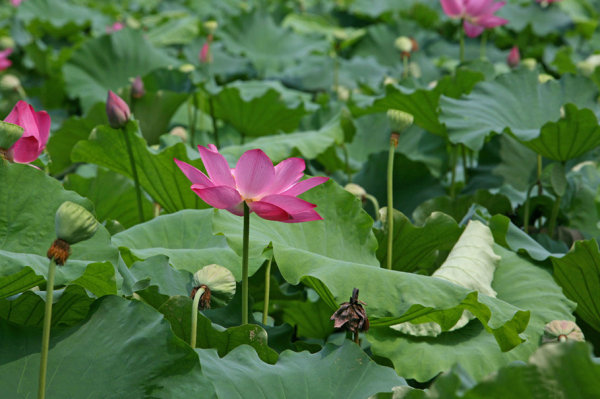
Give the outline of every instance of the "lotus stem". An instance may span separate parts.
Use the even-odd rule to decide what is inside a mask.
[[[485,30],[484,30],[481,35],[480,48],[480,58],[485,61],[486,57],[487,35],[487,31]]]
[[[271,266],[273,258],[272,256],[268,261],[265,272],[265,282],[264,301],[262,321],[262,324],[266,326],[267,322],[269,308],[270,286]]]
[[[136,194],[137,205],[139,218],[139,222],[142,223],[144,222],[143,208],[142,203],[142,198],[139,180],[136,166],[134,158],[132,146],[129,138],[128,133],[124,126],[122,129],[126,144],[133,176],[135,186]]]
[[[192,348],[196,348],[197,325],[198,313],[198,309],[200,300],[205,291],[205,287],[199,287],[194,296],[192,310],[191,318],[190,345]]]
[[[373,195],[367,194],[365,196],[366,199],[370,200],[374,208],[375,215],[375,219],[376,221],[380,220],[379,209],[380,209],[379,204],[377,200]]]
[[[452,164],[451,176],[450,189],[450,195],[452,199],[454,199],[456,194],[455,193],[456,171],[457,166],[457,162],[456,145],[452,144],[451,148]]]
[[[243,240],[242,267],[242,325],[248,324],[248,271],[249,237],[249,232],[250,212],[247,204],[244,202]]]
[[[562,198],[561,196],[557,196],[552,209],[551,216],[549,222],[549,236],[554,239],[555,233],[554,235],[558,215]]]
[[[214,109],[214,105],[212,97],[209,97],[208,103],[209,105],[209,110],[211,118],[214,136],[215,142],[215,146],[220,149],[219,132]]]
[[[409,75],[409,71],[408,56],[404,55],[402,56],[403,68],[403,72],[402,74],[403,78],[407,78]]]
[[[462,162],[463,164],[463,171],[464,183],[466,187],[467,181],[467,164],[466,147],[465,145],[461,143],[460,145]]]
[[[38,399],[44,399],[45,397],[46,379],[50,332],[52,315],[52,309],[54,285],[54,281],[56,265],[54,259],[50,259],[46,292],[46,298],[44,319],[42,341],[40,364],[38,395]]]
[[[526,200],[524,210],[524,229],[525,233],[529,234],[529,229],[530,207],[530,201],[531,193],[536,184],[537,183],[533,183],[529,188],[527,192]]]
[[[543,192],[542,181],[541,183],[542,167],[542,158],[541,154],[537,154],[537,177],[538,191],[538,195],[542,197]]]
[[[190,145],[195,148],[195,131],[197,119],[197,102],[195,93],[193,92],[192,97],[188,103],[188,121],[189,129]]]
[[[347,183],[351,183],[352,181],[352,176],[349,163],[349,155],[348,150],[344,142],[341,146],[344,153],[345,170],[347,177]]]
[[[464,62],[465,58],[465,35],[463,25],[463,20],[461,19],[460,27],[459,32],[459,41],[460,45],[459,56],[459,60],[461,64]]]
[[[390,143],[387,174],[387,225],[388,231],[387,254],[387,269],[392,270],[392,264],[393,230],[393,169],[395,150],[398,144],[398,133],[393,132],[390,139]]]

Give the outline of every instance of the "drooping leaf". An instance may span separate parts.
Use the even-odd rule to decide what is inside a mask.
[[[562,287],[567,297],[577,302],[577,307],[576,311],[579,316],[598,331],[600,331],[600,301],[597,294],[600,289],[600,253],[596,240],[588,240],[586,241],[577,241],[572,249],[566,255],[561,258],[552,258],[552,262],[554,266],[554,276],[559,285]]]
[[[405,381],[390,369],[376,364],[356,345],[347,341],[340,348],[330,344],[314,355],[307,352],[298,353],[290,351],[283,352],[276,364],[270,365],[261,361],[253,350],[247,346],[240,346],[220,360],[215,349],[206,349],[198,350],[203,373],[207,378],[214,382],[218,397],[237,398],[307,398],[323,399],[332,397],[353,399],[365,398],[380,392],[390,392],[393,386],[405,385]]]
[[[187,148],[182,142],[167,148],[160,152],[156,152],[148,148],[144,139],[137,134],[138,128],[134,120],[127,123],[126,131],[112,129],[107,126],[99,126],[89,140],[79,142],[74,148],[72,154],[72,160],[76,162],[88,162],[103,166],[113,171],[132,178],[132,171],[124,135],[127,134],[131,143],[141,187],[167,212],[171,213],[185,208],[204,208],[209,207],[202,201],[189,189],[191,183],[179,169],[172,158],[177,158],[202,169],[202,162],[198,160],[190,161]]]
[[[44,278],[35,273],[32,268],[25,266],[20,271],[0,277],[0,299],[8,297],[23,292],[44,282]]]

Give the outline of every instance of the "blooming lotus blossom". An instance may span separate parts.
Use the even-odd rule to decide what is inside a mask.
[[[24,134],[12,146],[8,151],[8,158],[18,163],[29,163],[35,161],[44,149],[48,140],[51,121],[49,115],[44,111],[35,112],[31,105],[23,101],[18,101],[4,121],[10,123],[24,127]]]
[[[514,46],[510,51],[508,56],[507,57],[507,63],[511,68],[515,68],[519,64],[520,60],[520,54],[519,50],[517,46]]]
[[[12,63],[8,58],[12,52],[14,50],[11,48],[9,48],[2,51],[0,51],[0,71],[9,68],[12,64]]]
[[[126,102],[113,92],[109,90],[106,105],[106,112],[110,126],[115,129],[121,128],[125,125],[127,121],[130,117],[131,113],[130,109]]]
[[[328,180],[328,177],[314,177],[301,181],[305,167],[305,161],[299,158],[289,158],[274,166],[268,156],[260,149],[247,150],[239,159],[235,168],[230,169],[226,159],[220,154],[215,146],[211,144],[207,147],[197,146],[209,177],[202,172],[187,163],[174,159],[181,170],[192,183],[191,189],[204,201],[215,208],[227,210],[235,215],[242,216],[244,211],[244,201],[251,211],[264,219],[291,223],[321,220],[321,216],[313,209],[317,206],[296,196]]]
[[[491,28],[508,23],[508,20],[492,15],[506,4],[503,2],[494,2],[494,0],[440,0],[444,12],[451,18],[463,20],[463,26],[466,34],[470,37],[477,37],[487,28]]]
[[[116,22],[111,25],[112,26],[107,26],[106,29],[106,33],[109,34],[122,30],[125,26],[122,22]]]

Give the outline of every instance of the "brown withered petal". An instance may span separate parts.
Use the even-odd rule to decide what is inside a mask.
[[[344,328],[347,330],[355,333],[359,331],[367,331],[369,328],[369,321],[367,317],[365,309],[362,306],[367,304],[357,299],[359,290],[355,288],[349,302],[345,302],[341,304],[338,310],[331,316],[330,320],[334,321],[334,328]]]
[[[204,293],[201,295],[200,300],[198,306],[199,310],[210,309],[211,293],[210,289],[205,285],[200,285],[202,286],[194,287],[192,290],[190,296],[193,300],[196,294],[196,293],[200,288],[204,288]]]
[[[70,254],[70,245],[65,241],[61,239],[56,239],[51,246],[47,252],[47,257],[54,260],[57,265],[64,265]]]

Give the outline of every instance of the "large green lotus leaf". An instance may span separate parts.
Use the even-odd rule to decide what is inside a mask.
[[[374,18],[380,17],[383,14],[389,14],[408,9],[417,1],[415,0],[411,0],[399,2],[391,2],[384,0],[356,0],[351,2],[347,10],[354,14],[365,15]]]
[[[66,89],[70,96],[79,98],[84,111],[88,109],[97,102],[105,102],[108,89],[115,91],[121,87],[129,85],[130,79],[140,75],[144,75],[152,70],[171,65],[176,65],[180,62],[171,57],[166,53],[153,47],[143,36],[139,31],[124,29],[117,32],[86,41],[81,47],[74,52],[69,60],[63,67],[63,74],[68,77],[66,81]]]
[[[600,366],[596,358],[590,355],[590,348],[588,344],[581,342],[571,341],[566,343],[543,345],[529,359],[527,364],[519,363],[511,364],[501,368],[487,379],[475,385],[470,381],[470,377],[457,367],[450,372],[439,376],[431,387],[424,391],[413,389],[401,389],[394,398],[412,399],[443,398],[488,399],[523,398],[523,399],[556,398],[584,399],[600,396],[600,389],[597,382],[600,377]]]
[[[55,175],[59,173],[64,172],[66,168],[72,164],[71,159],[71,152],[73,148],[78,141],[87,139],[95,126],[108,123],[104,104],[97,104],[90,109],[85,117],[73,116],[63,122],[61,126],[53,132],[48,141],[47,150],[50,154],[51,159],[50,168],[50,172]]]
[[[567,176],[569,184],[569,190],[561,203],[565,206],[564,210],[569,220],[569,227],[579,230],[584,234],[585,238],[600,237],[600,226],[596,223],[600,219],[596,202],[596,195],[597,191],[600,186],[600,172],[595,164],[589,163],[573,169],[568,172]]]
[[[440,183],[430,172],[424,163],[411,161],[404,155],[397,152],[394,158],[394,208],[399,210],[406,214],[411,214],[416,207],[427,199],[443,195],[447,192]],[[354,178],[353,182],[362,186],[369,193],[373,195],[378,199],[380,206],[387,206],[386,174],[387,170],[387,152],[383,153],[372,154],[363,168]]]
[[[117,247],[127,247],[138,258],[145,259],[157,255],[167,255],[171,264],[176,268],[186,270],[192,273],[209,264],[219,264],[231,270],[237,280],[241,280],[241,259],[228,245],[225,237],[212,235],[214,209],[204,210],[185,210],[169,215],[162,215],[154,219],[130,228],[113,236],[112,241]],[[263,261],[263,257],[258,253],[250,259],[249,271],[250,275],[254,274]]]
[[[344,139],[344,132],[340,124],[340,118],[336,117],[331,121],[318,130],[297,132],[286,134],[272,135],[258,138],[241,145],[234,145],[225,147],[220,151],[223,155],[232,157],[230,159],[238,159],[247,150],[258,148],[262,149],[269,157],[272,161],[277,163],[287,158],[294,156],[299,156],[307,160],[315,159],[329,148],[343,143]]]
[[[523,31],[529,24],[535,34],[542,37],[552,34],[559,34],[571,25],[573,22],[570,16],[559,8],[555,6],[549,7],[543,7],[538,3],[530,3],[526,6],[508,3],[497,12],[497,15],[508,20],[508,24],[505,25],[506,28],[519,32]]]
[[[439,80],[434,88],[419,88],[415,89],[397,85],[386,85],[386,90],[383,96],[369,99],[355,104],[354,113],[359,115],[364,113],[385,112],[389,109],[397,109],[413,115],[415,124],[428,131],[442,137],[446,137],[446,129],[440,119],[440,99],[442,95],[454,98],[470,91],[476,83],[484,79],[484,74],[464,68],[458,68],[455,77],[448,76]]]
[[[283,70],[287,66],[292,65],[298,60],[314,51],[325,52],[328,47],[327,42],[311,37],[298,35],[287,29],[279,27],[268,14],[260,12],[249,13],[231,20],[218,32],[227,49],[236,54],[242,54],[249,58],[260,75],[264,75]]]
[[[383,327],[418,318],[424,321],[436,321],[445,330],[452,327],[465,308],[476,314],[489,331],[493,332],[503,350],[507,350],[522,342],[518,334],[526,328],[529,313],[497,299],[482,295],[478,298],[476,293],[443,280],[414,274],[387,270],[380,267],[375,255],[376,241],[371,230],[373,220],[362,210],[359,200],[332,182],[328,182],[313,189],[303,195],[304,199],[318,205],[316,209],[325,220],[295,224],[287,224],[263,220],[257,217],[251,217],[250,228],[250,249],[262,249],[272,242],[275,260],[282,275],[289,283],[296,285],[303,282],[315,289],[330,308],[335,311],[339,303],[346,301],[354,288],[360,288],[360,299],[368,304],[367,312],[372,320],[371,327]],[[213,220],[213,231],[226,235],[230,245],[240,254],[242,245],[241,218],[218,211]]]
[[[392,269],[406,272],[424,272],[430,275],[435,267],[440,266],[436,262],[440,251],[449,251],[457,241],[462,231],[453,218],[441,212],[433,212],[426,220],[422,227],[414,226],[404,214],[394,209],[394,229],[392,246],[393,250]],[[378,239],[379,245],[377,252],[377,257],[382,264],[386,264],[388,235],[386,230],[375,230],[375,234]]]
[[[552,258],[552,262],[554,266],[554,276],[556,280],[562,287],[567,297],[577,302],[577,307],[576,311],[579,316],[598,331],[600,331],[600,300],[597,293],[600,292],[600,254],[596,240],[576,241],[574,246],[566,255],[561,258]]]
[[[499,194],[493,194],[486,190],[477,190],[475,193],[459,196],[453,199],[448,196],[444,196],[430,199],[421,204],[412,214],[413,220],[418,224],[423,224],[430,215],[434,212],[443,212],[453,218],[457,221],[461,221],[473,204],[477,204],[486,208],[492,215],[499,214],[508,214],[512,213],[512,207],[510,201],[505,195]]]
[[[204,314],[198,313],[196,348],[213,348],[217,350],[219,356],[224,356],[240,345],[248,345],[253,347],[261,360],[272,364],[276,362],[279,355],[267,345],[267,333],[263,328],[255,324],[249,324],[227,328],[214,324]],[[171,298],[162,305],[159,310],[171,324],[172,329],[175,334],[186,342],[190,342],[191,316],[193,300],[186,296],[176,296]]]
[[[556,122],[549,122],[542,126],[539,136],[529,141],[522,141],[522,143],[537,153],[547,158],[557,161],[563,162],[575,158],[600,145],[600,128],[596,115],[589,109],[579,109],[571,103],[564,106],[565,117]]]
[[[576,304],[567,299],[549,272],[496,245],[494,249],[502,258],[494,276],[492,287],[497,293],[497,298],[520,308],[529,310],[532,314],[529,323],[523,335],[527,341],[507,352],[502,352],[491,335],[486,333],[480,324],[471,322],[466,326],[453,332],[446,332],[435,338],[407,336],[390,329],[370,329],[367,336],[372,345],[373,354],[391,359],[398,374],[421,381],[428,381],[440,372],[447,371],[457,362],[478,381],[500,367],[516,360],[525,360],[539,347],[544,325],[553,320],[573,320],[572,312]]]
[[[203,391],[203,397],[214,398],[213,385],[200,375],[197,365],[198,357],[188,345],[174,335],[168,322],[161,314],[149,306],[137,301],[131,301],[115,296],[107,296],[93,304],[90,318],[83,323],[65,330],[52,330],[48,362],[48,378],[46,392],[48,398],[93,398],[100,399],[132,397],[183,397],[164,395],[165,391],[172,391],[181,386],[183,375],[190,374],[183,380],[188,384],[193,381],[198,391]],[[41,330],[13,326],[0,320],[0,334],[3,344],[0,350],[0,390],[16,399],[34,397],[37,390],[40,358],[39,349]]]
[[[136,198],[135,188],[132,180],[114,172],[101,168],[96,168],[91,165],[87,165],[79,168],[77,174],[70,174],[66,177],[64,185],[66,189],[72,190],[89,199],[96,205],[96,217],[101,222],[108,220],[117,220],[120,224],[126,228],[130,227],[139,222]],[[146,197],[142,197],[143,209],[145,219],[151,219],[153,214],[152,204]]]
[[[298,398],[324,399],[332,398],[363,399],[380,392],[390,392],[394,386],[406,385],[404,379],[395,374],[390,368],[378,365],[374,362],[356,345],[347,340],[340,348],[330,343],[317,353],[285,351],[280,354],[279,361],[272,365],[262,362],[251,347],[240,346],[221,359],[214,349],[204,349],[198,350],[203,375],[214,383],[218,397],[234,399],[239,398],[258,398],[289,399]]]
[[[22,4],[18,7],[17,14],[17,18],[28,25],[28,30],[37,31],[37,27],[34,22],[43,23],[46,29],[54,34],[59,33],[63,35],[71,35],[81,31],[82,27],[90,24],[96,29],[110,24],[111,19],[92,9],[75,4],[69,1],[49,0],[32,0]]]
[[[10,163],[0,163],[0,197],[4,205],[0,208],[0,273],[2,277],[14,275],[29,266],[37,276],[47,276],[49,261],[45,254],[56,238],[55,227],[55,212],[63,201],[73,201],[91,210],[90,202],[73,192],[64,190],[59,181],[48,176],[41,171],[28,165]],[[108,261],[117,264],[118,251],[110,242],[109,234],[101,225],[94,236],[90,239],[71,246],[72,254],[64,266],[56,269],[56,286],[75,280],[83,274],[87,264],[97,261]],[[19,277],[32,283],[31,274],[27,273]]]
[[[147,37],[150,42],[157,46],[182,45],[190,43],[199,33],[199,22],[197,16],[188,15],[184,15],[178,18],[171,18],[159,25],[154,27],[147,32]]]
[[[297,128],[301,119],[309,110],[314,109],[314,104],[310,103],[309,97],[304,93],[285,88],[277,82],[243,81],[236,81],[221,89],[213,98],[215,116],[227,122],[244,134],[250,136],[262,136],[276,133],[280,131],[290,132]]]
[[[450,142],[461,143],[474,150],[480,150],[486,138],[493,132],[500,134],[507,128],[520,140],[530,140],[538,136],[543,124],[560,119],[560,107],[566,103],[572,103],[579,107],[589,107],[596,110],[595,101],[596,89],[584,78],[565,75],[558,81],[552,80],[543,84],[539,83],[537,73],[526,70],[518,70],[508,74],[500,75],[492,82],[482,82],[476,85],[471,93],[458,99],[442,96],[439,103],[441,109],[440,122],[446,125]]]
[[[27,291],[13,297],[0,300],[0,318],[16,324],[41,328],[43,324],[45,312],[46,291]],[[53,299],[52,326],[68,326],[73,325],[82,320],[86,317],[93,299],[89,297],[84,288],[76,285],[70,285],[65,289],[56,290]]]
[[[25,291],[40,284],[44,283],[44,278],[38,275],[29,267],[23,267],[20,271],[0,277],[0,299],[8,297]]]
[[[141,186],[166,212],[170,213],[187,208],[207,208],[206,204],[202,201],[189,189],[191,183],[179,169],[173,160],[173,157],[189,163],[198,168],[202,169],[202,162],[198,160],[190,161],[191,151],[182,143],[166,148],[160,152],[149,149],[144,139],[137,133],[138,129],[136,121],[128,121],[126,131],[112,129],[107,126],[98,126],[89,140],[79,142],[73,149],[71,157],[74,162],[84,162],[93,163],[132,178],[132,171],[124,135],[127,134],[131,143],[139,180]]]
[[[276,312],[282,312],[282,321],[294,327],[295,335],[299,337],[321,339],[325,340],[334,332],[334,328],[330,318],[332,314],[331,309],[320,299],[314,302],[309,301],[289,300],[285,300],[273,301],[272,298],[270,303],[274,306]],[[270,315],[274,315],[271,310]]]
[[[203,83],[215,77],[219,77],[223,81],[231,81],[233,77],[246,76],[254,73],[250,62],[246,57],[229,53],[224,47],[223,42],[213,42],[210,46],[210,53],[212,57],[212,62],[208,64],[202,64],[193,71],[193,78],[195,83]],[[198,38],[183,48],[183,54],[185,58],[190,64],[194,65],[198,64],[201,50],[207,38]]]

